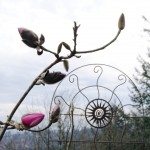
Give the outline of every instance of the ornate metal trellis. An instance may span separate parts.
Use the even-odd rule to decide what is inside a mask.
[[[97,147],[101,147],[101,149],[109,149],[117,147],[113,149],[122,149],[137,147],[134,149],[146,149],[144,141],[144,136],[140,137],[138,141],[134,141],[129,134],[130,130],[127,123],[129,121],[126,115],[131,113],[129,112],[134,110],[134,106],[129,97],[130,93],[130,89],[135,85],[133,81],[123,72],[115,67],[103,64],[89,64],[78,68],[69,73],[63,81],[59,83],[53,95],[53,100],[52,98],[50,109],[52,108],[54,104],[60,101],[62,105],[61,118],[64,122],[67,120],[66,127],[65,133],[65,140],[61,137],[57,141],[71,144],[78,142],[86,142],[91,143],[93,140],[94,146],[90,149],[100,149]],[[87,132],[91,129],[90,138],[80,139],[74,132],[76,128],[81,129],[85,127],[87,128]],[[138,118],[144,118],[144,113]],[[134,145],[129,148],[128,145],[132,144]],[[145,128],[142,128],[143,134]],[[79,145],[77,146],[79,150],[80,149]],[[126,139],[130,137],[132,139]],[[103,143],[106,146],[102,146]],[[115,143],[118,146],[114,146]],[[141,146],[135,146],[139,144]],[[148,147],[150,144],[147,143]],[[103,136],[103,138],[100,137]]]

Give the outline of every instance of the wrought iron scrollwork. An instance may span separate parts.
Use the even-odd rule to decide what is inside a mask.
[[[85,110],[85,117],[88,123],[92,126],[98,128],[102,128],[106,126],[111,122],[113,115],[113,111],[111,105],[106,101],[102,99],[94,99],[96,100],[92,100],[87,106]]]

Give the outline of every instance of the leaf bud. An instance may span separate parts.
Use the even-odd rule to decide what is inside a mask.
[[[69,68],[69,62],[67,60],[63,60],[64,67],[67,72],[68,72]]]
[[[64,42],[62,42],[63,45],[66,49],[71,50],[70,46],[66,43]]]

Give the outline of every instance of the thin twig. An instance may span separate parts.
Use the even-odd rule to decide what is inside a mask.
[[[35,132],[41,132],[49,128],[52,124],[52,122],[50,122],[47,126],[42,129],[36,130],[29,129],[26,131]]]
[[[70,118],[71,122],[71,133],[69,141],[67,145],[67,146],[66,150],[69,150],[72,139],[73,135],[74,127],[74,118],[73,117],[74,107],[72,102],[70,108],[71,106],[71,114]]]
[[[59,57],[57,53],[56,55],[56,53],[49,50],[42,46],[40,46],[41,49],[54,55],[55,55],[56,59],[57,58]]]
[[[73,38],[74,44],[74,50],[72,51],[76,52],[77,40],[77,35],[78,37],[77,31],[80,26],[79,24],[78,27],[76,22],[74,22],[73,32],[74,34],[74,40]]]
[[[91,53],[94,52],[105,49],[107,47],[111,44],[117,39],[121,32],[121,30],[119,30],[116,36],[115,37],[115,38],[105,45],[99,48],[91,50],[85,51],[76,51],[76,54]]]
[[[68,141],[68,140],[69,132],[71,128],[71,124],[70,122],[66,135],[66,141]],[[69,114],[68,112],[69,116],[69,118],[71,114],[70,113],[70,105],[69,108]],[[68,142],[66,144],[66,148],[68,143]],[[71,120],[71,119],[70,118],[70,120]]]

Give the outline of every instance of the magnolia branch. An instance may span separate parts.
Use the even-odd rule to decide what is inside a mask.
[[[42,55],[43,51],[46,52],[47,52],[55,56],[56,58],[53,62],[46,67],[33,81],[31,84],[24,93],[8,117],[6,123],[2,123],[1,121],[1,125],[3,125],[2,130],[0,136],[0,141],[1,141],[7,129],[13,129],[16,127],[9,126],[13,116],[18,108],[29,93],[35,85],[40,84],[44,84],[42,85],[49,84],[52,82],[50,78],[53,74],[52,75],[48,72],[50,68],[51,68],[55,65],[61,62],[63,62],[65,68],[67,72],[69,68],[69,64],[67,60],[75,56],[75,57],[79,58],[81,57],[75,54],[79,54],[90,53],[94,52],[99,51],[104,49],[114,42],[115,42],[118,37],[125,26],[125,21],[124,16],[122,13],[121,15],[118,22],[118,27],[119,29],[117,35],[109,42],[105,45],[99,48],[91,50],[85,51],[77,51],[77,36],[78,36],[77,32],[80,25],[77,25],[76,21],[75,23],[74,21],[73,33],[74,39],[73,37],[74,44],[73,51],[67,43],[63,42],[61,42],[58,46],[57,53],[54,52],[47,49],[43,46],[41,45],[44,43],[45,39],[43,35],[41,35],[40,40],[38,37],[34,32],[29,30],[20,28],[18,29],[24,43],[29,47],[37,49],[37,53],[38,55]],[[63,46],[68,50],[70,51],[70,54],[67,56],[60,56],[60,53],[62,49],[62,45]],[[53,122],[50,122],[53,120],[49,120],[49,123],[45,128],[37,130],[26,129],[33,132],[40,132],[45,130],[50,127]],[[59,81],[65,77],[61,74],[55,73],[58,77],[57,76],[58,81]],[[30,38],[30,40],[28,39],[26,39],[26,37]],[[57,113],[57,115],[55,119],[57,119],[58,115]],[[71,120],[73,121],[73,120],[73,115]],[[28,36],[25,35],[28,33]],[[73,124],[73,122],[72,121],[72,126]]]

